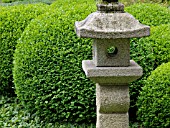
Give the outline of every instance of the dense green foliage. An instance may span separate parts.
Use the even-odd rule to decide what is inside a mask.
[[[16,43],[18,39],[21,35],[25,28],[29,23],[32,20],[36,17],[41,14],[46,10],[48,6],[44,4],[35,4],[33,5],[23,5],[8,7],[3,7],[0,11],[0,89],[1,95],[13,95],[14,93],[13,89],[12,89],[14,86],[12,81],[13,81],[12,75],[13,59],[13,55],[15,48]]]
[[[151,36],[146,38],[136,39],[132,39],[131,42],[131,58],[135,60],[144,70],[143,76],[138,80],[132,83],[130,87],[131,102],[130,111],[130,118],[134,118],[135,121],[136,117],[136,112],[137,108],[136,105],[136,101],[142,86],[143,86],[145,78],[146,79],[147,78],[151,71],[152,71],[159,65],[164,62],[168,62],[170,58],[168,55],[170,50],[169,50],[168,46],[170,45],[169,40],[170,40],[169,33],[170,35],[170,30],[169,25],[164,25],[157,28],[158,27],[151,27]],[[167,8],[157,4],[143,4],[139,3],[141,4],[135,4],[125,8],[125,12],[126,11],[131,14],[142,23],[151,26],[158,26],[164,24],[169,24],[170,22],[170,10]]]
[[[145,24],[151,26],[157,26],[163,24],[169,24],[170,22],[170,9],[166,9],[168,8],[162,6],[158,4],[148,4],[144,3],[146,4],[135,4],[128,7],[124,10],[131,14],[143,24]]]
[[[131,42],[131,58],[135,60],[143,69],[143,75],[139,80],[132,83],[130,87],[131,102],[130,115],[130,117],[135,118],[136,118],[135,110],[136,108],[136,101],[142,86],[146,83],[145,82],[146,78],[150,75],[150,72],[154,70],[156,68],[163,63],[169,62],[170,60],[170,24],[166,24],[168,25],[162,25],[155,27],[151,27],[151,34],[149,37],[138,39],[133,39]],[[133,114],[135,115],[131,115],[131,114]]]
[[[57,122],[53,123],[48,123],[42,120],[34,114],[30,114],[27,110],[24,109],[22,105],[19,104],[19,100],[16,98],[0,97],[0,127],[3,128],[95,128],[95,123],[91,124],[88,123],[84,124],[75,124],[67,123],[61,124]],[[130,123],[130,128],[139,128],[139,124],[137,123]]]
[[[144,126],[144,127],[155,128],[169,128],[170,126],[170,108],[169,110],[170,104],[170,61],[169,63],[163,64],[154,70],[148,78],[145,85],[140,93],[137,104],[139,109],[138,110],[138,117],[139,121],[141,121]]]
[[[136,112],[137,110],[136,103],[139,92],[144,84],[144,80],[149,76],[151,71],[153,71],[156,67],[160,65],[161,63],[170,61],[170,56],[169,58],[170,50],[169,51],[170,43],[170,38],[169,33],[170,35],[170,29],[169,25],[161,25],[164,24],[169,24],[170,22],[170,10],[167,8],[157,4],[148,4],[144,3],[146,4],[135,4],[125,8],[125,11],[129,12],[131,14],[142,23],[151,26],[160,26],[158,27],[151,27],[151,36],[146,38],[136,39],[132,39],[131,42],[131,58],[135,60],[143,69],[144,70],[143,74],[144,74],[140,79],[134,82],[130,85],[130,89],[131,101],[130,112],[129,112],[131,121],[132,120],[136,120]]]
[[[51,11],[46,13],[45,15],[40,16],[32,22],[24,32],[21,38],[18,42],[17,49],[15,55],[14,80],[16,87],[16,92],[19,98],[27,109],[32,112],[34,112],[42,118],[51,122],[58,121],[85,122],[83,121],[93,122],[95,119],[95,96],[94,92],[95,88],[94,84],[85,77],[81,67],[81,61],[84,59],[91,59],[91,41],[87,39],[81,39],[77,37],[74,31],[74,21],[83,19],[94,10],[95,4],[85,1],[86,0],[80,1],[75,0],[70,3],[70,0],[62,1],[59,0],[51,6]],[[150,72],[163,62],[167,62],[169,59],[168,52],[169,42],[169,25],[163,25],[159,27],[153,27],[151,33],[150,37],[139,39],[135,39],[131,41],[131,58],[144,68],[144,76],[138,81],[131,85],[131,101],[132,109],[135,105],[139,91],[143,85],[146,78]],[[70,5],[70,8],[66,7]],[[151,14],[149,18],[152,18]]]
[[[170,55],[169,48],[168,48],[170,44],[169,39],[170,41],[169,33],[170,35],[170,29],[169,25],[162,26],[158,27],[151,27],[151,36],[146,38],[136,39],[132,39],[131,42],[131,59],[133,59],[142,67],[144,71],[143,73],[144,75],[138,80],[132,83],[130,87],[131,102],[130,111],[130,119],[135,121],[136,117],[136,113],[137,109],[136,105],[136,101],[142,86],[144,85],[144,81],[149,75],[151,71],[152,71],[163,62],[167,62],[170,60],[169,53]],[[148,4],[144,3],[146,4],[135,4],[125,8],[125,12],[126,11],[131,14],[142,23],[146,25],[153,26],[158,26],[164,24],[169,24],[170,22],[170,10],[167,8],[157,4]]]
[[[21,5],[26,4],[31,4],[42,3],[49,4],[49,5],[53,3],[55,0],[23,0],[21,1],[17,1],[9,3],[1,3],[0,1],[0,6],[15,6],[20,5],[23,4]],[[7,1],[8,1],[9,0],[7,0]]]
[[[151,4],[155,3],[162,4],[164,6],[168,6],[170,4],[170,0],[119,0],[119,2],[123,3],[126,7],[130,5],[132,5],[138,3],[153,3]]]
[[[86,123],[95,122],[95,87],[93,83],[87,79],[81,67],[81,61],[84,59],[91,59],[91,41],[88,39],[81,39],[76,36],[74,29],[74,22],[77,20],[81,20],[85,18],[95,7],[94,1],[78,0],[59,0],[51,6],[52,10],[34,20],[30,24],[24,32],[18,42],[17,47],[15,54],[14,71],[14,81],[16,88],[16,92],[18,97],[21,101],[24,106],[31,112],[35,112],[40,118],[45,120],[49,122],[67,122]]]
[[[34,114],[32,115],[20,105],[18,100],[16,99],[18,98],[14,98],[0,97],[0,127],[3,128],[38,128],[95,128],[95,125],[93,124],[80,124],[82,125],[66,123],[67,124],[60,124],[57,122],[53,123],[46,123],[43,121],[38,117]]]
[[[54,124],[48,123],[44,124],[42,120],[44,118],[50,122],[57,121],[85,122],[95,122],[95,97],[94,93],[95,87],[93,83],[86,78],[81,68],[81,60],[86,59],[91,59],[91,40],[87,39],[80,39],[75,35],[74,28],[74,21],[84,19],[87,15],[95,10],[95,3],[75,0],[74,1],[68,0],[65,1],[57,0],[57,2],[50,7],[50,11],[31,22],[19,41],[18,50],[16,53],[15,70],[14,68],[17,93],[22,102],[29,111],[23,109],[21,105],[17,104],[19,102],[13,104],[9,104],[0,99],[0,105],[4,104],[4,106],[0,108],[0,127],[13,127],[40,127],[44,126],[49,127],[55,126]],[[2,80],[0,91],[4,94],[9,93],[13,94],[12,73],[11,71],[13,58],[13,54],[17,40],[29,22],[36,17],[46,11],[46,5],[39,5],[18,6],[5,8],[0,6],[0,31],[2,34],[0,37],[1,54],[0,61],[2,65],[0,65],[1,70],[0,83]],[[136,103],[136,99],[144,83],[144,81],[157,66],[164,62],[170,61],[170,36],[170,25],[163,25],[158,27],[151,27],[151,36],[146,38],[138,39],[133,39],[131,42],[131,58],[135,60],[138,64],[142,66],[144,70],[144,76],[139,80],[130,86],[131,104],[130,114],[135,114],[134,107]],[[159,5],[142,4],[138,4],[126,8],[126,10],[133,15],[143,23],[152,26],[169,23],[169,10],[166,8]],[[70,125],[60,125],[61,128],[68,128],[74,126]],[[36,112],[39,117],[31,114],[28,112]],[[138,124],[133,126],[138,128]],[[146,124],[147,127],[152,124]]]

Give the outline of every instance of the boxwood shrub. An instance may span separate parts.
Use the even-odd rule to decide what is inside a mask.
[[[170,126],[170,108],[169,110],[170,104],[170,62],[163,64],[154,70],[148,78],[146,82],[146,83],[142,89],[142,90],[138,99],[137,105],[139,109],[138,110],[138,117],[139,121],[141,121],[144,126],[144,127],[155,128],[169,128]]]
[[[87,59],[91,59],[91,39],[81,39],[77,37],[74,31],[74,22],[77,20],[82,20],[89,14],[95,10],[95,6],[94,1],[78,0],[72,0],[74,1],[67,0],[63,1],[59,0],[56,3],[51,5],[51,11],[39,17],[33,21],[31,23],[24,32],[19,40],[15,54],[14,71],[14,80],[17,94],[23,105],[32,112],[35,113],[46,120],[51,122],[55,121],[86,122],[93,122],[95,119],[95,88],[94,84],[85,77],[81,67],[81,61]],[[144,68],[144,76],[138,81],[131,84],[130,88],[132,111],[131,113],[135,115],[136,111],[134,108],[139,91],[143,85],[144,81],[151,71],[155,69],[162,62],[168,61],[168,52],[167,50],[169,46],[169,25],[163,25],[159,27],[153,27],[151,30],[151,36],[146,38],[138,39],[133,39],[131,42],[131,58]],[[162,61],[158,60],[162,57]]]
[[[1,95],[14,95],[13,86],[14,88],[12,75],[13,59],[13,55],[15,48],[16,43],[18,39],[21,35],[25,28],[29,23],[32,20],[39,15],[43,13],[44,13],[48,6],[44,4],[36,4],[32,5],[23,5],[8,7],[3,7],[0,11],[0,89]]]
[[[28,110],[32,113],[34,113],[42,119],[48,122],[67,122],[86,123],[95,122],[95,87],[93,83],[87,79],[81,67],[81,63],[83,59],[91,59],[91,40],[87,39],[81,39],[77,37],[74,28],[74,22],[77,20],[83,20],[90,12],[95,10],[95,6],[94,1],[78,0],[58,0],[51,6],[51,10],[45,14],[40,16],[29,24],[19,40],[17,46],[14,57],[15,58],[14,65],[14,81],[16,89],[16,93],[18,97],[27,110]]]
[[[141,4],[135,4],[130,6],[124,9],[131,14],[142,23],[150,26],[157,26],[163,24],[169,24],[170,22],[170,11],[169,9],[158,4],[154,4],[145,3]]]
[[[152,71],[157,68],[157,67],[163,63],[169,62],[170,60],[170,24],[165,24],[167,25],[162,25],[154,27],[151,27],[151,35],[148,37],[139,39],[135,39],[131,40],[131,58],[135,60],[143,69],[143,76],[138,80],[134,82],[130,85],[131,104],[130,113],[130,118],[134,118],[132,120],[136,118],[136,113],[137,109],[136,104],[137,98],[141,89],[141,88],[145,83],[145,81]]]
[[[137,109],[136,105],[136,101],[139,94],[139,90],[140,90],[144,83],[144,80],[147,78],[151,71],[152,71],[159,65],[163,62],[168,62],[169,57],[168,55],[170,50],[169,49],[169,38],[168,34],[170,34],[170,30],[169,25],[162,26],[158,27],[151,27],[151,36],[146,38],[136,39],[132,39],[131,42],[131,59],[134,59],[139,65],[143,67],[144,71],[144,75],[138,80],[132,83],[130,86],[131,103],[130,110],[130,120],[136,120],[136,113]],[[126,11],[131,14],[142,23],[151,26],[158,26],[164,24],[169,24],[170,22],[170,11],[169,9],[158,4],[141,3],[139,4],[135,4],[125,8],[125,12]]]

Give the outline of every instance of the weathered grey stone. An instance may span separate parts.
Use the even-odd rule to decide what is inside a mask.
[[[129,124],[128,113],[120,113],[106,114],[102,114],[98,112],[97,115],[97,119],[96,128],[128,128],[129,126]]]
[[[121,3],[110,3],[108,4],[97,4],[97,10],[101,12],[108,13],[109,11],[109,13],[111,12],[116,13],[114,12],[119,13],[117,12],[122,13],[124,12],[124,5]]]
[[[133,16],[128,13],[109,13],[95,12],[91,14],[84,20],[79,22],[75,22],[75,24],[76,32],[79,37],[94,38],[104,39],[109,38],[109,39],[124,38],[141,37],[150,35],[150,27],[139,23],[140,22],[133,17]]]
[[[124,113],[128,112],[130,103],[129,89],[128,85],[120,85],[122,86],[114,85],[104,85],[96,84],[96,104],[99,112],[102,113],[108,114],[117,113]]]
[[[130,40],[128,39],[94,39],[93,44],[93,58],[95,66],[106,66],[104,67],[111,66],[122,67],[129,66],[130,64]],[[109,55],[107,49],[113,46],[117,49],[117,53],[112,55]]]
[[[102,0],[102,2],[97,5],[98,11],[91,14],[84,20],[79,22],[76,22],[75,25],[76,32],[79,37],[94,38],[93,47],[93,60],[85,60],[81,63],[86,76],[96,83],[96,95],[97,115],[97,119],[96,128],[128,128],[129,126],[128,111],[130,103],[129,91],[128,84],[134,81],[142,76],[143,72],[142,68],[136,63],[132,60],[130,60],[130,43],[129,39],[133,37],[141,37],[150,35],[150,27],[139,23],[133,16],[128,13],[124,13],[124,5],[118,3],[118,0]]]
[[[141,77],[143,73],[143,71],[141,67],[136,63],[132,60],[130,62],[130,66],[126,67],[96,67],[93,61],[91,60],[83,60],[82,63],[83,70],[85,71],[86,76],[92,80],[97,83],[108,85],[111,83],[117,85],[126,85],[128,83],[132,82],[137,79]]]

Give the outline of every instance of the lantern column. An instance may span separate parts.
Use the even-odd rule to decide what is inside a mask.
[[[124,12],[124,5],[120,3],[109,0],[112,2],[105,2],[97,5],[97,11],[89,15],[85,20],[75,23],[76,32],[79,37],[89,38],[93,38],[93,60],[83,60],[82,65],[84,71],[87,77],[96,82],[96,95],[97,115],[97,119],[96,128],[129,128],[129,121],[128,112],[130,104],[129,88],[128,84],[133,81],[141,77],[143,72],[141,67],[134,61],[130,59],[130,38],[134,37],[138,37],[149,36],[150,32],[150,27],[145,25],[140,24],[133,16],[128,13]]]

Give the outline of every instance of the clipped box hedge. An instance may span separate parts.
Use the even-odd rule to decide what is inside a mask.
[[[149,128],[169,128],[170,126],[170,61],[169,63],[163,64],[154,70],[148,78],[146,82],[146,83],[142,89],[142,90],[138,99],[137,105],[139,109],[138,110],[138,120],[142,123],[144,127]]]
[[[8,7],[2,7],[0,10],[0,89],[1,95],[10,95],[8,96],[14,95],[14,88],[12,72],[13,62],[13,55],[15,48],[15,46],[17,41],[20,37],[25,28],[29,23],[32,20],[39,15],[44,13],[46,10],[48,6],[44,4],[36,4],[32,5],[23,5]]]
[[[84,59],[91,59],[91,41],[88,39],[81,39],[77,37],[74,28],[74,22],[77,20],[81,20],[85,18],[95,7],[94,1],[78,0],[58,0],[51,6],[51,10],[45,14],[40,16],[29,24],[19,40],[17,46],[15,53],[14,72],[14,81],[16,89],[16,93],[18,97],[26,108],[28,110],[34,113],[38,116],[43,120],[50,122],[68,122],[85,123],[95,122],[95,87],[93,83],[87,79],[81,67],[81,61]]]
[[[158,26],[162,24],[169,24],[170,22],[170,9],[169,9],[158,4],[154,4],[144,3],[142,4],[135,4],[130,6],[126,8],[125,7],[125,11],[129,12],[131,14],[143,24],[145,24],[151,26]]]
[[[170,24],[166,24],[164,25],[157,26],[155,27],[151,27],[151,35],[148,37],[139,39],[135,39],[131,40],[131,58],[137,62],[143,69],[143,76],[138,80],[134,82],[130,85],[131,104],[130,113],[130,118],[136,118],[136,113],[137,109],[136,104],[137,98],[141,89],[141,88],[145,83],[145,81],[152,71],[157,68],[157,67],[163,63],[169,62],[170,60]]]
[[[95,11],[95,5],[94,1],[78,0],[67,0],[63,1],[59,0],[50,6],[50,11],[31,22],[18,41],[17,48],[15,52],[14,70],[14,81],[18,98],[22,101],[23,105],[30,111],[36,114],[43,119],[50,122],[61,121],[68,122],[75,122],[79,123],[84,122],[95,122],[95,87],[93,82],[87,79],[82,69],[81,64],[81,60],[92,59],[91,40],[89,39],[81,39],[76,36],[74,29],[74,22],[82,20],[89,14]],[[163,57],[162,62],[168,61],[167,53],[166,52],[170,43],[169,42],[169,25],[161,25],[163,26],[151,28],[151,36],[146,38],[138,39],[133,39],[131,42],[131,58],[144,68],[144,76],[138,81],[131,85],[131,97],[132,111],[136,103],[136,97],[137,97],[146,77],[151,73],[149,72],[153,70],[160,64],[158,54]]]

